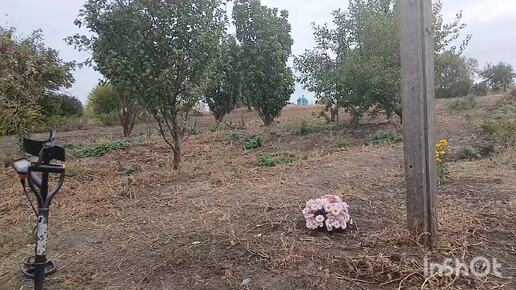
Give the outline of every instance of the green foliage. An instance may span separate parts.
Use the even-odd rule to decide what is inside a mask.
[[[461,111],[466,111],[475,108],[477,105],[477,101],[474,95],[459,99],[453,101],[448,104],[448,110],[452,112]]]
[[[48,132],[48,128],[54,128],[61,132],[66,131],[82,130],[87,128],[88,123],[88,119],[84,117],[74,116],[63,117],[57,116],[59,117],[52,117],[48,118],[45,124],[38,127],[37,132]]]
[[[244,150],[249,150],[258,148],[262,147],[262,140],[260,136],[254,136],[256,137],[248,138],[242,143],[242,146]]]
[[[111,86],[107,85],[99,85],[92,90],[88,95],[87,108],[97,116],[100,115],[107,114],[118,113],[119,107],[119,97],[115,90]]]
[[[485,82],[481,82],[473,85],[472,89],[472,93],[477,96],[487,96],[489,91],[488,90],[487,84]]]
[[[342,137],[338,139],[336,143],[337,148],[342,149],[347,149],[349,147],[350,143],[348,139],[344,137]]]
[[[130,145],[128,141],[122,140],[113,140],[101,143],[97,143],[84,146],[76,150],[76,155],[81,158],[92,157],[99,157],[103,156],[108,153],[115,151],[126,150]]]
[[[289,154],[281,154],[272,156],[264,154],[265,155],[259,155],[257,158],[257,165],[260,167],[273,167],[278,165],[289,164],[294,162],[295,160],[295,155]]]
[[[468,95],[471,91],[473,84],[473,80],[478,64],[477,60],[468,59],[452,51],[447,51],[440,54],[435,57],[435,69],[436,73],[435,77],[436,81],[436,89],[435,93],[437,98],[441,98],[462,97]]]
[[[474,148],[470,146],[465,146],[458,152],[457,157],[460,160],[470,160],[468,161],[476,160],[480,158],[480,156]]]
[[[305,121],[303,121],[298,129],[295,130],[295,135],[303,136],[312,134],[313,133],[316,131],[315,127],[311,124]]]
[[[236,36],[241,45],[240,64],[242,76],[242,93],[245,102],[254,108],[266,126],[270,125],[279,114],[294,91],[294,75],[287,64],[293,42],[291,35],[291,27],[288,21],[288,12],[284,10],[272,9],[260,4],[260,0],[237,0],[233,8],[233,17],[236,30]]]
[[[91,91],[88,97],[88,108],[103,125],[113,125],[120,122],[124,131],[124,137],[129,137],[134,126],[139,109],[136,103],[136,101],[130,90],[124,89],[116,89],[109,85],[103,84],[104,85],[99,85]]]
[[[399,133],[395,132],[379,131],[378,132],[371,136],[368,143],[370,145],[380,145],[393,144],[398,143],[402,141],[402,137]]]
[[[210,73],[207,89],[205,95],[205,100],[210,110],[214,114],[217,124],[221,122],[224,116],[232,111],[240,97],[241,84],[239,63],[240,49],[233,36],[225,36],[219,46],[217,55]]]
[[[120,118],[118,112],[114,111],[113,112],[105,113],[101,113],[96,115],[96,117],[101,124],[105,126],[111,126],[120,123]]]
[[[480,73],[480,75],[483,79],[486,84],[492,89],[496,90],[501,89],[505,90],[509,88],[513,83],[513,81],[516,75],[511,64],[507,64],[501,62],[495,65],[489,63]]]
[[[125,95],[133,96],[158,123],[160,134],[174,153],[174,169],[179,168],[181,157],[181,144],[187,133],[188,119],[193,109],[202,98],[207,86],[208,71],[217,54],[217,49],[225,27],[224,14],[221,1],[203,0],[164,1],[142,1],[88,0],[75,23],[80,26],[85,25],[92,36],[76,35],[67,39],[78,48],[91,50],[96,69],[118,90],[123,89]]]
[[[62,88],[69,88],[74,80],[70,71],[74,68],[73,63],[65,62],[59,58],[58,51],[44,46],[42,35],[40,30],[34,32],[26,38],[15,37],[16,30],[12,28],[8,29],[0,27],[0,135],[15,134],[23,135],[32,131],[44,121],[43,110],[39,102],[47,96],[54,94]]]
[[[83,107],[81,102],[77,98],[63,94],[49,94],[40,99],[38,102],[41,107],[43,115],[48,119],[58,117],[68,117],[73,116],[78,117],[82,116],[83,112]]]
[[[491,119],[486,121],[481,125],[484,131],[495,136],[497,139],[503,143],[505,142],[510,143],[516,143],[516,106],[509,104],[507,104],[502,106],[493,114]]]
[[[239,141],[243,138],[243,135],[239,132],[231,132],[229,136],[230,140],[234,142]]]
[[[316,47],[295,58],[294,63],[295,67],[300,73],[299,81],[303,84],[304,88],[314,93],[331,113],[330,120],[335,121],[339,107],[352,115],[354,123],[358,123],[364,114],[369,113],[374,115],[380,112],[385,112],[389,118],[392,114],[402,115],[400,100],[400,80],[399,17],[399,0],[383,0],[373,1],[351,0],[347,11],[338,10],[333,12],[333,25],[314,25],[314,36],[316,43]],[[462,16],[460,12],[452,23],[444,23],[441,12],[442,6],[438,0],[433,6],[434,22],[434,34],[435,54],[439,55],[447,51],[461,53],[469,41],[470,36],[466,37],[458,50],[451,45],[452,41],[457,40],[465,26],[461,21]]]

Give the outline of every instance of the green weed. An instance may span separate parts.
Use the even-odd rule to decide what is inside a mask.
[[[368,144],[371,145],[380,145],[393,144],[398,143],[402,141],[402,137],[399,133],[395,132],[393,132],[379,131],[370,137]]]

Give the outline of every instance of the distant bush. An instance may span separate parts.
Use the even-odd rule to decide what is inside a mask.
[[[480,159],[480,157],[476,150],[470,146],[464,146],[458,153],[457,158],[460,160],[468,160],[470,161]]]
[[[392,132],[380,131],[376,133],[369,139],[368,145],[380,145],[393,144],[398,143],[402,141],[402,137],[399,133],[395,132]]]
[[[313,125],[305,121],[303,121],[298,129],[296,129],[295,134],[296,135],[303,136],[311,134],[315,131],[315,129]]]
[[[42,113],[45,118],[50,119],[60,117],[67,117],[74,116],[78,117],[82,116],[83,112],[83,107],[81,102],[75,97],[64,94],[51,94],[45,96],[38,100]]]
[[[295,160],[295,155],[289,154],[285,154],[281,155],[272,156],[268,155],[261,155],[257,157],[257,165],[260,167],[273,167],[278,165],[289,164],[294,162]]]
[[[476,83],[472,88],[472,93],[477,96],[484,96],[488,95],[488,89],[487,84],[483,83]]]
[[[97,143],[88,145],[81,147],[76,151],[76,155],[83,158],[86,157],[100,157],[104,155],[113,151],[126,150],[130,145],[128,141],[122,140],[114,140],[102,143]]]
[[[260,136],[254,136],[256,137],[246,139],[243,143],[242,146],[244,150],[249,150],[258,148],[262,147],[262,141]]]
[[[40,125],[37,131],[40,132],[47,132],[49,128],[54,128],[61,132],[66,131],[82,130],[86,128],[88,124],[88,120],[86,117],[72,116],[65,117],[61,116],[56,116],[48,119],[45,125]]]
[[[96,115],[109,114],[107,113],[118,112],[119,106],[119,97],[115,90],[111,86],[107,85],[99,85],[92,90],[88,96],[88,101],[87,105],[88,109]]]
[[[511,88],[510,95],[512,98],[516,98],[516,88],[513,88],[512,90]]]
[[[116,125],[120,123],[120,118],[118,112],[114,111],[112,112],[106,113],[102,113],[95,115],[99,122],[100,121],[102,125],[107,126],[111,126]]]
[[[475,97],[471,95],[464,98],[461,98],[457,100],[450,102],[448,106],[448,110],[451,111],[464,111],[472,109],[476,107],[477,105],[477,101]]]

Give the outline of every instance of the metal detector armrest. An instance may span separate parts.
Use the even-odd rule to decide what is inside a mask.
[[[31,163],[26,159],[20,159],[13,161],[11,164],[12,167],[16,172],[17,173],[22,176],[26,176],[28,173],[29,166],[31,166]]]

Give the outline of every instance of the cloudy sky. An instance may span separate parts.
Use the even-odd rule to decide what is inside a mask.
[[[477,58],[481,65],[502,61],[510,63],[516,68],[516,11],[516,1],[500,0],[443,0],[445,17],[449,19],[462,9],[464,15],[464,20],[468,25],[465,33],[471,33],[473,37],[465,53],[469,57]],[[0,25],[7,26],[14,26],[21,33],[27,36],[31,31],[41,28],[47,45],[60,51],[60,56],[66,60],[82,61],[87,58],[87,54],[77,52],[63,41],[65,37],[81,31],[72,24],[85,0],[0,0]],[[293,53],[297,55],[314,46],[311,27],[311,22],[322,23],[331,21],[331,11],[340,8],[345,9],[347,5],[347,0],[261,0],[265,5],[289,10],[294,42]],[[96,85],[100,75],[88,67],[74,71],[76,82],[69,92],[84,102],[90,90]],[[302,95],[311,96],[298,85],[293,100]]]

